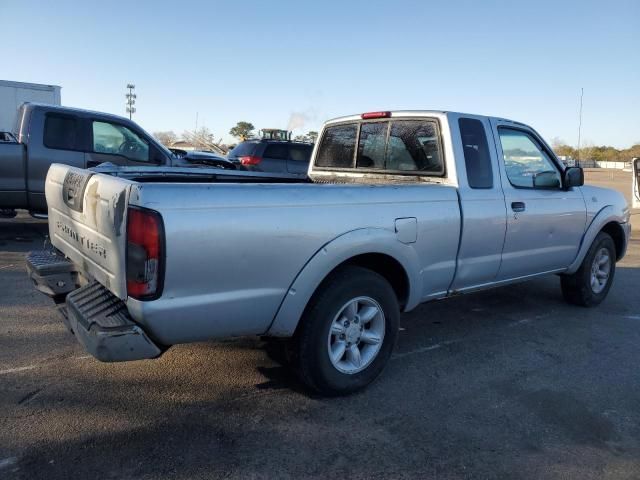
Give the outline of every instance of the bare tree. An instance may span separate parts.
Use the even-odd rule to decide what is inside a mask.
[[[220,154],[224,154],[224,152],[215,140],[215,136],[208,128],[203,126],[194,131],[185,131],[182,135],[183,140],[189,142],[195,149],[200,150],[212,151]]]
[[[167,147],[171,147],[177,140],[177,135],[172,131],[159,131],[152,134],[154,138],[155,138],[162,144]]]

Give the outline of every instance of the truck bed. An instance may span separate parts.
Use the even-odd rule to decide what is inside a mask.
[[[172,344],[233,335],[261,334],[268,332],[286,295],[305,295],[301,288],[292,286],[303,269],[318,255],[332,254],[332,261],[323,263],[323,268],[332,268],[331,263],[352,256],[370,244],[376,246],[372,251],[402,259],[416,286],[407,302],[413,306],[432,296],[443,295],[453,278],[460,230],[460,212],[456,187],[435,184],[384,185],[315,183],[280,175],[207,169],[180,169],[100,168],[99,173],[53,164],[47,179],[51,242],[85,272],[125,302],[134,320],[151,329],[160,343]],[[151,208],[161,214],[164,227],[165,259],[162,296],[150,303],[126,297],[126,227],[127,207]],[[430,241],[432,248],[418,254],[412,245],[417,236]],[[350,239],[341,247],[340,238]]]
[[[248,183],[307,183],[311,180],[302,178],[298,175],[282,173],[270,173],[234,170],[226,170],[218,168],[200,167],[171,167],[167,166],[139,167],[125,167],[106,164],[91,169],[92,171],[141,183]]]

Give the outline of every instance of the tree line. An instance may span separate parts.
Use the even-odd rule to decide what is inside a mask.
[[[596,146],[587,142],[586,144],[579,149],[566,144],[557,138],[552,141],[552,147],[556,155],[569,157],[574,159],[600,161],[621,161],[626,162],[630,161],[634,158],[640,158],[640,142],[635,144],[628,148],[624,149],[620,149],[610,146]]]

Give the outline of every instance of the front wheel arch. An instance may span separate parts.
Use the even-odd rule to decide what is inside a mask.
[[[619,222],[611,221],[602,227],[601,232],[605,232],[611,237],[614,242],[616,253],[616,260],[620,260],[622,257],[626,249],[626,238],[624,230]]]

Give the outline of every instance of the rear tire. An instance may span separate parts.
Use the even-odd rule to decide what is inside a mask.
[[[399,304],[394,291],[385,278],[371,270],[354,266],[347,266],[338,270],[324,281],[313,296],[304,313],[293,343],[295,360],[300,378],[310,388],[324,395],[332,396],[349,394],[365,387],[377,378],[388,362],[396,342],[399,326]]]
[[[616,255],[615,245],[610,235],[601,231],[594,240],[578,270],[574,274],[561,276],[561,287],[565,301],[571,304],[587,307],[594,307],[601,303],[606,297],[614,280]]]

